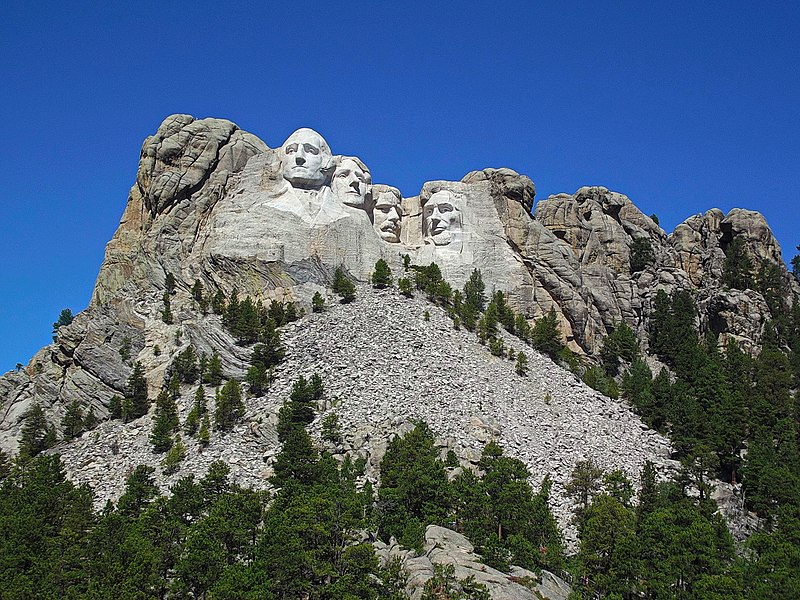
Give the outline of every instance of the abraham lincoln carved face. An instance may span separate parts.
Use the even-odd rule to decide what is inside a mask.
[[[423,206],[423,232],[426,240],[438,246],[450,244],[453,240],[454,234],[462,232],[462,224],[461,211],[455,200],[455,195],[446,189],[433,194]]]

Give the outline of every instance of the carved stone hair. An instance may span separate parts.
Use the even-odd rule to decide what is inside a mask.
[[[442,183],[433,183],[431,184],[426,184],[420,193],[420,205],[424,207],[424,206],[433,195],[439,192],[445,191],[451,194],[454,200],[461,201],[464,199],[464,194],[453,190],[448,186]]]
[[[363,161],[357,157],[349,156],[337,155],[332,158],[331,165],[331,172],[335,171],[345,160],[350,160],[356,163],[360,169],[364,172],[367,184],[372,185],[372,180],[371,173]]]

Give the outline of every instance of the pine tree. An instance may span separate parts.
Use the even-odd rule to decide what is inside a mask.
[[[186,448],[182,441],[181,436],[177,435],[171,445],[166,455],[161,463],[165,475],[171,475],[178,471],[179,466],[186,454]]]
[[[495,337],[489,340],[489,345],[490,353],[495,356],[503,357],[505,353],[505,349],[503,339]]]
[[[469,331],[474,331],[478,323],[479,313],[477,308],[471,303],[465,301],[462,305],[460,313],[462,325]]]
[[[172,365],[172,370],[181,382],[190,384],[197,381],[199,374],[199,368],[197,360],[197,356],[192,346],[190,344],[187,348],[177,355]]]
[[[224,292],[220,289],[218,289],[215,294],[212,300],[212,310],[214,314],[220,315],[224,315],[226,308],[226,300]]]
[[[302,429],[314,420],[316,412],[316,406],[323,393],[322,379],[316,373],[309,382],[301,375],[294,382],[290,396],[289,401],[284,403],[278,414],[277,434],[279,442],[285,441],[292,430],[297,429]]]
[[[210,427],[208,413],[203,415],[201,421],[201,425],[198,434],[198,441],[201,447],[204,448],[208,446],[210,442]]]
[[[581,572],[585,574],[584,587],[588,595],[599,594],[603,597],[616,597],[621,598],[623,594],[629,594],[638,574],[636,557],[638,548],[637,542],[634,511],[609,494],[599,494],[585,511],[579,531],[580,545],[578,556]]]
[[[131,340],[129,336],[124,336],[121,341],[120,348],[119,346],[118,353],[124,362],[128,363],[130,359],[131,345]]]
[[[238,312],[235,323],[231,331],[237,336],[239,344],[249,344],[254,342],[258,339],[261,322],[251,298],[248,295],[242,302],[238,304]],[[229,306],[233,305],[232,301]]]
[[[401,294],[409,298],[413,297],[412,285],[410,279],[406,277],[398,279],[398,288]]]
[[[11,457],[4,451],[0,449],[0,485],[11,474],[11,470],[12,466]]]
[[[639,352],[639,341],[634,331],[623,320],[615,326],[611,333],[603,339],[603,343],[600,352],[600,359],[607,373],[611,375],[616,375],[619,371],[619,364],[620,360],[631,363]]]
[[[318,453],[305,429],[301,427],[295,427],[288,432],[282,446],[281,452],[277,455],[274,466],[274,475],[269,479],[272,486],[283,487],[290,483],[308,486],[318,482],[321,476]]]
[[[590,459],[577,461],[571,475],[571,480],[566,484],[565,489],[566,495],[574,499],[577,505],[574,511],[579,525],[595,493],[600,490],[603,471]]]
[[[144,415],[148,412],[149,406],[149,400],[147,394],[147,383],[144,377],[144,371],[141,363],[137,361],[131,374],[128,379],[124,398],[127,402],[127,413],[126,410],[126,402],[123,401],[122,417],[126,422]]]
[[[227,330],[235,334],[235,329],[239,321],[239,314],[240,302],[238,298],[238,291],[235,287],[231,293],[224,311],[222,321]]]
[[[477,326],[478,335],[482,343],[493,340],[498,336],[498,320],[497,307],[491,302],[480,319]]]
[[[505,295],[502,290],[496,290],[493,295],[490,306],[493,306],[499,323],[510,333],[514,334],[515,319],[515,315],[512,309],[508,306]],[[487,312],[489,309],[487,306]]]
[[[630,401],[644,421],[651,427],[655,429],[655,414],[656,408],[651,386],[653,377],[651,371],[645,362],[640,358],[636,358],[623,376],[621,386],[623,397]]]
[[[520,313],[515,316],[514,329],[515,335],[520,339],[526,342],[529,342],[531,337],[531,329],[529,324],[527,320],[523,314]]]
[[[312,311],[316,313],[322,312],[325,307],[325,300],[318,290],[314,295],[312,299]]]
[[[298,320],[301,315],[302,311],[298,312],[298,309],[293,301],[286,302],[284,317],[284,323],[291,323]]]
[[[259,366],[263,370],[267,370],[281,363],[285,357],[285,348],[282,343],[280,334],[272,319],[267,319],[261,330],[260,337],[262,343],[256,345],[253,349],[250,361],[252,365]]]
[[[464,303],[470,305],[475,308],[477,312],[483,312],[486,303],[485,292],[485,285],[482,279],[480,270],[474,269],[469,279],[465,284],[463,289]]]
[[[739,289],[752,289],[753,285],[753,275],[754,267],[753,262],[749,255],[743,238],[739,237],[735,237],[730,243],[725,251],[726,257],[723,267],[722,283],[730,288]]]
[[[337,267],[334,276],[332,287],[332,291],[340,296],[342,303],[349,303],[355,300],[356,287],[345,275],[342,267]]]
[[[323,440],[335,444],[341,442],[342,436],[337,413],[328,413],[322,421],[321,436]]]
[[[199,385],[195,394],[192,408],[187,416],[186,422],[184,428],[188,435],[193,436],[197,433],[202,416],[206,414],[207,410],[207,402],[204,389],[202,385]]]
[[[549,356],[554,360],[557,360],[560,353],[564,347],[561,341],[561,335],[559,329],[557,316],[552,306],[548,314],[537,320],[531,332],[531,345],[537,350]]]
[[[285,312],[284,305],[276,300],[271,300],[269,308],[267,314],[268,314],[268,318],[272,320],[276,327],[279,327],[285,324]]]
[[[214,427],[216,430],[225,431],[232,429],[235,423],[238,422],[244,413],[244,405],[242,399],[242,394],[240,384],[235,380],[232,379],[227,381],[217,394],[216,403],[216,407],[214,415]]]
[[[434,261],[427,266],[416,266],[412,267],[415,272],[415,285],[417,289],[424,292],[429,301],[435,301],[440,292],[440,285],[443,281],[442,273],[438,265]]]
[[[165,291],[163,297],[163,309],[161,313],[162,321],[166,324],[174,324],[174,318],[171,309],[171,305],[170,296],[169,292]]]
[[[378,516],[380,537],[385,540],[394,535],[404,546],[420,548],[423,540],[425,525],[433,523],[442,523],[448,514],[450,502],[450,490],[444,465],[439,459],[432,431],[423,423],[418,423],[413,430],[402,437],[396,437],[390,441],[380,466],[382,481],[378,492],[379,502],[382,508]]]
[[[521,351],[516,354],[515,372],[521,376],[526,376],[528,371],[528,360],[527,355]]]
[[[134,518],[141,514],[152,499],[158,495],[158,488],[153,480],[154,468],[147,465],[139,465],[127,479],[124,491],[118,502],[117,507],[120,514],[130,518]]]
[[[95,428],[99,422],[99,420],[96,415],[94,411],[93,407],[90,406],[89,411],[86,415],[84,419],[83,426],[83,431],[89,431]]]
[[[31,458],[48,448],[48,427],[43,408],[38,404],[33,404],[26,412],[23,417],[23,424],[21,432],[19,451],[21,456],[27,458]]]
[[[78,401],[73,401],[67,406],[66,411],[61,423],[64,439],[65,441],[69,441],[77,437],[82,433],[84,426],[84,417]]]
[[[374,270],[371,276],[371,282],[375,288],[381,289],[392,285],[393,279],[391,270],[385,260],[381,258],[376,262]]]
[[[452,299],[452,288],[447,281],[443,280],[439,281],[435,287],[435,301],[444,306],[448,305]]]
[[[208,362],[208,366],[204,375],[204,382],[215,387],[220,385],[224,376],[223,373],[221,360],[218,354],[214,352]]]
[[[176,287],[176,282],[175,278],[173,274],[167,271],[165,278],[165,289],[168,294],[174,294]]]
[[[128,422],[135,418],[135,411],[133,402],[132,398],[125,396],[127,397],[122,398],[120,415],[124,423]]]
[[[57,321],[53,323],[53,341],[55,342],[57,339],[57,333],[59,328],[67,325],[71,324],[74,319],[72,312],[69,308],[65,308],[60,312],[59,317]]]
[[[248,385],[248,391],[251,396],[259,397],[264,395],[268,389],[272,381],[272,375],[270,370],[266,370],[258,366],[254,365],[249,368],[245,377],[245,380]]]
[[[178,428],[178,418],[176,402],[172,394],[166,389],[162,389],[157,399],[152,431],[150,437],[150,442],[153,446],[154,452],[161,453],[165,452],[171,448],[173,442],[172,435]]]
[[[195,279],[192,289],[192,295],[193,299],[199,303],[203,303],[204,301],[203,288],[203,284],[199,279]]]
[[[630,263],[631,273],[635,273],[643,270],[655,261],[655,255],[649,238],[644,237],[634,239],[630,249]]]

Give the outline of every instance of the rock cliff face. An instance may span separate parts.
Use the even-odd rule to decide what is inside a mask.
[[[173,114],[143,144],[137,175],[117,232],[107,246],[90,307],[60,331],[56,342],[38,352],[23,371],[0,377],[0,447],[15,450],[22,416],[32,403],[43,404],[50,419],[57,423],[72,399],[105,417],[110,397],[121,392],[135,359],[145,365],[153,393],[161,386],[170,355],[155,356],[154,347],[170,348],[176,330],[159,319],[166,277],[172,273],[178,285],[171,307],[183,334],[201,351],[219,351],[230,374],[240,373],[249,351],[229,344],[220,328],[198,321],[189,290],[196,279],[209,291],[238,292],[260,299],[291,299],[306,307],[314,293],[323,290],[336,266],[343,266],[354,278],[366,282],[377,259],[383,257],[396,272],[405,253],[416,264],[438,263],[450,284],[461,287],[475,267],[481,270],[488,289],[505,289],[514,308],[533,320],[554,307],[570,348],[591,357],[605,334],[623,319],[644,339],[655,291],[685,286],[697,291],[700,324],[755,348],[770,314],[766,301],[755,291],[726,290],[720,283],[725,250],[735,238],[741,239],[750,257],[776,265],[788,294],[798,297],[800,290],[785,268],[778,245],[760,214],[736,208],[727,215],[715,209],[688,219],[669,236],[622,195],[600,187],[582,187],[574,195],[560,194],[534,204],[535,188],[530,179],[505,168],[470,172],[459,182],[428,181],[417,196],[402,198],[396,188],[372,182],[368,168],[358,158],[334,155],[321,135],[301,129],[275,150],[229,121]],[[645,239],[652,257],[632,270],[632,248]]]

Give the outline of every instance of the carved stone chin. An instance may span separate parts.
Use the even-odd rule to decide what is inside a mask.
[[[455,200],[454,194],[446,189],[433,194],[423,206],[423,234],[425,242],[440,246],[449,245],[462,230],[462,224],[461,211]]]
[[[383,240],[389,243],[399,243],[400,239],[402,210],[400,205],[401,199],[399,190],[387,187],[378,193],[373,191],[375,203],[373,211],[374,223],[374,227],[376,231]]]
[[[344,204],[358,209],[367,210],[369,199],[371,195],[371,174],[364,164],[359,159],[352,157],[343,157],[334,171],[331,187],[336,197]]]
[[[322,136],[314,130],[306,128],[301,128],[294,132],[284,143],[282,147],[282,170],[283,178],[295,188],[302,189],[319,189],[326,183],[332,158],[331,150]]]

